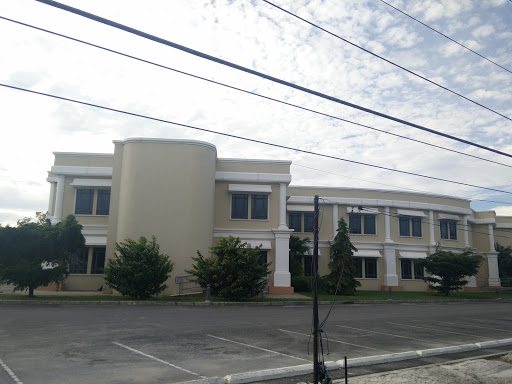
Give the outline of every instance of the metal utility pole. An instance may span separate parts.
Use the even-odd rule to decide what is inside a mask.
[[[319,353],[318,348],[318,326],[319,322],[318,309],[318,289],[317,291],[318,283],[318,237],[319,227],[318,229],[319,206],[318,202],[319,200],[319,196],[315,194],[314,201],[314,237],[313,260],[313,331],[314,339],[313,358],[314,372],[313,383],[318,384],[319,377],[318,366],[318,357]]]

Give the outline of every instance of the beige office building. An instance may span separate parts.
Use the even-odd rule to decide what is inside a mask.
[[[493,244],[511,245],[512,217],[499,217],[492,211],[472,211],[469,200],[448,196],[400,191],[291,186],[290,161],[217,158],[216,146],[206,142],[162,139],[133,138],[115,142],[114,154],[54,152],[55,160],[47,180],[50,184],[49,212],[53,223],[57,223],[69,214],[74,214],[82,225],[88,251],[74,259],[71,273],[63,285],[64,290],[96,290],[103,286],[103,268],[107,260],[114,257],[115,242],[156,235],[162,253],[168,254],[175,263],[165,294],[176,294],[179,290],[174,278],[185,275],[198,249],[204,255],[220,236],[234,235],[253,246],[261,246],[262,254],[272,265],[268,291],[276,293],[291,293],[288,255],[290,234],[313,238],[313,201],[315,194],[320,196],[322,221],[319,237],[319,269],[321,276],[328,273],[329,247],[336,233],[337,221],[342,217],[350,224],[351,240],[358,250],[355,254],[357,276],[364,290],[401,290],[422,291],[428,288],[422,279],[423,271],[415,267],[415,261],[434,251],[437,244],[448,250],[459,252],[469,248],[484,256],[485,260],[477,276],[472,276],[466,289],[480,290],[500,286],[497,255]],[[310,271],[310,255],[304,255],[303,261],[306,273]]]

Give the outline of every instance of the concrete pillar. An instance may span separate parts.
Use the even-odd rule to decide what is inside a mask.
[[[464,215],[463,220],[464,239],[465,248],[469,248],[470,246],[469,240],[468,221],[468,215]]]
[[[282,294],[288,294],[293,293],[293,287],[291,287],[291,276],[289,270],[289,244],[290,234],[294,231],[287,229],[283,230],[277,229],[273,229],[275,236],[275,267],[273,285],[269,287],[269,293]]]
[[[339,216],[338,207],[339,207],[338,204],[333,204],[333,239],[336,237],[337,233]]]
[[[286,193],[287,187],[286,183],[280,183],[279,205],[279,224],[278,229],[288,229],[288,227],[286,223]]]
[[[385,241],[386,243],[390,243],[393,242],[391,238],[390,225],[390,211],[389,207],[385,207],[384,209],[385,227]]]
[[[435,247],[436,245],[435,233],[434,226],[434,215],[432,210],[430,210],[429,213],[429,244],[431,247]]]
[[[384,245],[384,262],[385,270],[384,281],[384,285],[388,287],[398,286],[398,278],[396,270],[397,270],[396,261],[396,254],[394,246]]]
[[[57,178],[56,194],[54,215],[51,220],[52,224],[56,224],[62,221],[63,200],[64,194],[64,190],[65,176],[61,175],[60,174]]]
[[[495,247],[494,235],[493,230],[493,226],[492,224],[488,224],[489,239],[489,243],[490,249],[489,247],[489,252],[496,252]]]
[[[489,277],[489,286],[492,287],[497,287],[501,285],[501,282],[499,276],[498,258],[498,254],[495,252],[491,252],[493,253],[487,253],[486,255],[488,263]]]
[[[54,181],[50,181],[50,191],[48,207],[48,214],[49,216],[53,216],[55,196],[56,190],[56,184],[58,184]]]

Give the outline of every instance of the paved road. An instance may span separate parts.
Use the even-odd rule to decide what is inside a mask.
[[[172,383],[249,371],[302,364],[312,361],[307,351],[312,308],[303,306],[227,307],[80,305],[22,305],[2,304],[0,308],[0,383],[11,384],[17,379],[24,384],[43,383]],[[335,305],[324,329],[328,336],[330,353],[325,360],[337,360],[346,355],[350,358],[479,342],[512,337],[512,304],[503,302],[490,303],[388,304]],[[324,316],[329,307],[321,306],[320,317]],[[12,376],[5,368],[12,370]]]

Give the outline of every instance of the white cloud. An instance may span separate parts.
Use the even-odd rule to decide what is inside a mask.
[[[488,25],[483,25],[475,29],[472,34],[475,38],[480,38],[487,37],[491,35],[496,32],[494,26],[490,25],[486,24]]]

